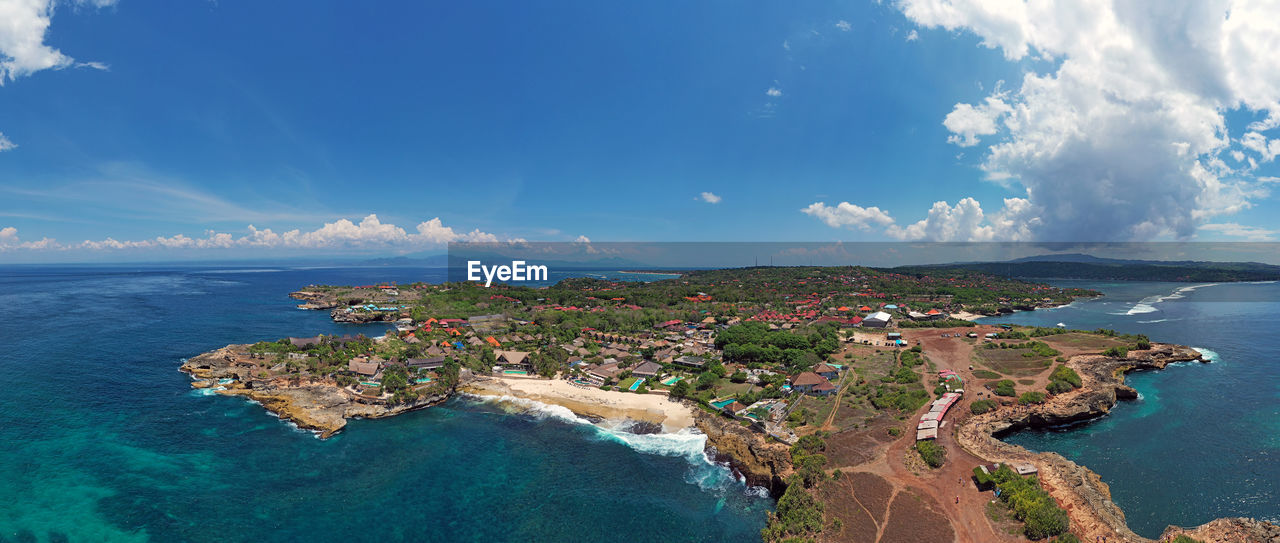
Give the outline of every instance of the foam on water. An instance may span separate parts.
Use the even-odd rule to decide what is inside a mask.
[[[1205,360],[1209,362],[1216,362],[1220,360],[1218,353],[1212,350],[1206,348],[1196,347],[1192,347],[1192,349],[1200,353]]]
[[[632,426],[631,421],[606,420],[596,423],[579,416],[565,407],[507,395],[489,396],[462,394],[467,400],[515,407],[519,413],[541,420],[552,419],[592,429],[598,439],[617,442],[641,453],[682,458],[689,462],[691,468],[684,476],[685,481],[707,491],[721,491],[732,482],[740,483],[747,493],[754,496],[768,496],[768,490],[757,487],[747,487],[744,479],[735,480],[734,474],[727,464],[717,463],[706,454],[707,436],[695,428],[683,428],[675,432],[639,434],[626,431]]]

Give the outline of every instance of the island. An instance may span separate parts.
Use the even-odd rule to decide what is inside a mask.
[[[1036,454],[998,439],[1010,431],[1088,421],[1137,394],[1123,384],[1125,372],[1161,369],[1172,363],[1203,361],[1198,351],[1112,331],[974,324],[973,316],[1057,306],[1100,293],[957,269],[908,272],[856,267],[767,267],[686,272],[679,277],[642,283],[575,278],[544,288],[463,283],[347,286],[312,285],[291,294],[306,309],[328,310],[336,322],[386,323],[386,331],[365,335],[295,337],[225,347],[190,358],[181,365],[197,387],[255,400],[282,419],[329,438],[351,419],[387,417],[439,404],[455,396],[556,405],[590,421],[626,422],[633,433],[698,431],[706,436],[707,455],[730,464],[750,485],[766,488],[779,500],[762,539],[826,541],[1015,541],[1029,539],[1148,541],[1129,530],[1105,483],[1094,473],[1053,453]],[[1280,536],[1276,525],[1250,519],[1220,519],[1195,528],[1170,527],[1165,535],[1191,541],[1226,541],[1241,535],[1263,540]]]

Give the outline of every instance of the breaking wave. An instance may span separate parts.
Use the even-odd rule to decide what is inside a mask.
[[[1216,362],[1220,360],[1218,353],[1212,350],[1205,348],[1196,347],[1192,347],[1192,349],[1200,353],[1205,360],[1211,362]]]
[[[1186,294],[1194,291],[1200,288],[1219,285],[1221,283],[1207,283],[1203,284],[1181,287],[1166,295],[1161,295],[1149,296],[1141,300],[1122,315],[1136,315],[1150,313],[1160,311],[1154,306],[1156,304],[1171,300],[1184,299]]]
[[[768,489],[747,486],[744,479],[739,476],[725,463],[717,462],[706,454],[707,436],[695,428],[683,428],[676,432],[644,433],[634,433],[629,431],[634,425],[634,421],[624,420],[602,420],[597,422],[578,415],[564,407],[508,395],[498,396],[485,396],[462,393],[463,398],[473,401],[503,406],[507,411],[541,420],[551,419],[588,428],[593,432],[593,437],[622,444],[640,453],[683,458],[691,465],[684,477],[684,481],[697,486],[704,491],[721,492],[730,488],[737,488],[752,496],[769,496]]]

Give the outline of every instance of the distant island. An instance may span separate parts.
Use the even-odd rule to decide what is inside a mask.
[[[1017,532],[1034,539],[1072,536],[1080,540],[1147,541],[1129,530],[1106,485],[1092,472],[1053,453],[1035,454],[997,439],[1006,432],[1085,420],[1105,414],[1117,401],[1137,396],[1123,381],[1123,373],[1203,359],[1196,350],[1102,330],[979,325],[969,320],[980,315],[1059,306],[1101,293],[1015,279],[963,268],[909,270],[854,267],[761,267],[744,269],[684,271],[681,277],[642,283],[574,277],[545,288],[459,283],[431,284],[311,285],[290,294],[304,309],[327,310],[336,322],[387,322],[385,334],[295,337],[253,344],[232,345],[190,358],[182,367],[196,387],[253,399],[281,418],[327,437],[345,428],[348,419],[386,417],[436,405],[456,395],[523,399],[562,406],[591,419],[629,420],[635,432],[677,432],[693,426],[707,436],[708,453],[730,463],[751,485],[767,488],[780,501],[761,537],[765,540],[934,540],[997,541]],[[1170,526],[1165,535],[1213,540],[1222,533],[1245,533],[1262,540],[1280,535],[1276,525],[1248,519],[1221,519],[1190,530]]]
[[[1002,262],[965,263],[930,266],[905,266],[894,269],[903,273],[920,274],[933,274],[959,272],[975,272],[1005,277],[1073,279],[1113,281],[1219,282],[1271,281],[1280,280],[1280,266],[1251,262],[1167,261],[1109,259],[1093,257],[1086,255],[1047,255]]]

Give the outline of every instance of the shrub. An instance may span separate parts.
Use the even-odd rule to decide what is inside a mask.
[[[901,428],[894,426],[888,428],[888,435],[896,437],[901,435]]]
[[[730,380],[735,383],[741,383],[746,382],[748,375],[743,371],[738,371],[730,376]]]
[[[930,440],[917,442],[916,449],[926,464],[933,468],[941,467],[945,462],[946,452],[945,448]]]
[[[800,438],[790,449],[790,453],[793,458],[806,455],[814,454],[825,450],[826,445],[823,439],[819,436],[815,434],[810,434]]]
[[[1006,379],[996,382],[992,390],[995,395],[1011,397],[1016,395],[1015,385],[1012,380]]]
[[[1103,353],[1106,356],[1116,358],[1126,358],[1129,350],[1125,347],[1114,346],[1105,350]]]
[[[793,462],[797,473],[800,477],[805,487],[811,487],[827,478],[824,469],[827,462],[827,456],[820,454],[813,454],[793,458]]]
[[[1051,380],[1046,386],[1047,391],[1052,394],[1060,394],[1074,390],[1074,387],[1070,384],[1064,381],[1058,380]]]
[[[1053,540],[1053,543],[1081,543],[1077,537],[1070,533],[1064,533]]]
[[[1019,404],[1027,405],[1028,404],[1040,404],[1045,402],[1045,394],[1038,391],[1028,391],[1021,395],[1018,400]]]
[[[1200,541],[1195,539],[1188,536],[1184,534],[1181,534],[1172,540],[1172,543],[1203,543]]]
[[[1003,376],[998,373],[992,371],[986,370],[975,370],[973,373],[976,378],[985,379],[998,379]]]
[[[1082,386],[1082,380],[1078,373],[1070,367],[1064,365],[1060,365],[1050,374],[1050,380],[1063,381],[1075,388]]]
[[[806,536],[822,530],[824,505],[817,501],[797,481],[793,481],[778,501],[776,511],[769,514],[767,527],[761,530],[762,539],[767,542],[777,542],[795,536]]]
[[[985,399],[983,400],[977,400],[970,404],[970,409],[973,414],[981,414],[990,411],[999,405],[993,400]]]
[[[1029,538],[1035,540],[1056,536],[1067,532],[1069,521],[1066,511],[1059,508],[1051,496],[1041,487],[1034,476],[1025,478],[1018,475],[1006,466],[1002,466],[991,475],[1000,491],[1000,499],[1012,509],[1015,517],[1024,522],[1024,534]]]
[[[1135,350],[1147,350],[1151,349],[1151,342],[1147,339],[1143,338],[1138,340],[1135,346]]]

